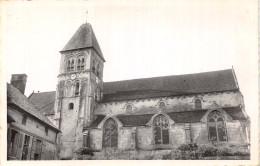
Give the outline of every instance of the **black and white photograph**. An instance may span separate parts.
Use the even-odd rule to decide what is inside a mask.
[[[81,165],[102,163],[127,165],[142,164],[132,160],[145,160],[147,165],[199,164],[204,165],[258,165],[258,132],[258,8],[256,0],[174,0],[170,1],[148,0],[135,1],[124,0],[83,1],[1,1],[1,63],[1,165],[17,165],[36,164],[34,160],[52,160],[51,165]],[[73,160],[72,164],[67,160]]]

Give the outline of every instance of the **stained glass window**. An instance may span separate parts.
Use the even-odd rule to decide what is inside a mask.
[[[104,123],[103,130],[103,147],[117,147],[118,145],[118,126],[115,120],[111,118],[109,119]]]
[[[166,116],[160,115],[159,115],[154,119],[153,123],[154,139],[155,144],[159,144],[160,145],[165,144],[169,144],[169,125],[168,120],[164,117]]]
[[[214,111],[210,113],[208,117],[208,125],[209,137],[210,141],[217,142],[223,142],[227,141],[227,136],[225,124],[224,117],[223,118],[219,111]]]

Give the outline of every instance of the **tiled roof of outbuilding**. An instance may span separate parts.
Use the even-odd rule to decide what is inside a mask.
[[[178,112],[174,112],[168,113],[169,117],[176,123],[191,123],[200,122],[201,119],[207,111],[208,110],[194,110],[192,111]]]
[[[106,116],[104,115],[97,115],[95,120],[91,123],[90,127],[94,127],[93,128],[98,126],[101,122]]]
[[[145,114],[143,115],[118,115],[116,116],[118,119],[123,125],[124,126],[143,126],[147,124],[154,114]]]
[[[109,102],[121,100],[126,100],[144,98],[149,98],[169,96],[184,95],[200,93],[214,92],[225,91],[237,90],[238,89],[232,69],[217,71],[210,72],[198,73],[192,74],[178,75],[159,77],[148,78],[129,80],[112,82],[108,82],[104,83],[104,95],[103,102]]]
[[[33,103],[38,109],[40,112],[46,115],[53,115],[54,113],[54,108],[56,92],[54,91],[49,91],[51,92],[34,93],[29,96],[29,101]]]
[[[200,110],[185,111],[179,112],[172,112],[166,114],[176,123],[193,123],[200,122],[202,118],[208,110],[209,109],[204,109]],[[141,115],[118,115],[116,116],[118,119],[125,127],[130,126],[144,126],[148,124],[154,114],[143,114]],[[234,120],[247,120],[240,107],[241,106],[236,106],[238,107],[227,107],[223,108],[232,118]],[[105,115],[98,115],[98,118],[94,121],[90,127],[97,127],[100,123],[105,117]]]
[[[32,104],[24,94],[23,94],[17,89],[11,85],[7,83],[7,99],[8,105],[14,105],[20,108],[24,111],[33,116],[37,119],[48,125],[58,131],[60,130],[46,117],[37,110],[37,107]]]
[[[101,50],[95,35],[91,25],[88,23],[81,25],[78,30],[77,30],[73,36],[61,51],[61,52],[66,51],[78,49],[87,48],[93,48],[96,50],[103,60],[104,60],[104,58]]]
[[[247,118],[244,114],[241,107],[239,106],[235,107],[229,107],[223,108],[232,118],[234,120],[247,120]]]

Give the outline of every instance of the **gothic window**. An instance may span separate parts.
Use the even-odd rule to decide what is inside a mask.
[[[80,69],[83,70],[84,70],[85,62],[84,63],[84,58],[82,58],[81,63]]]
[[[127,105],[126,108],[126,113],[132,113],[132,106],[131,105]]]
[[[165,102],[161,101],[159,104],[159,108],[163,110],[167,108],[166,107]]]
[[[78,59],[77,64],[77,70],[81,70],[80,69],[81,62],[80,59]]]
[[[157,145],[165,145],[169,144],[169,123],[165,116],[161,115],[159,115],[154,119],[153,123],[154,139],[154,143]]]
[[[70,60],[68,60],[67,65],[67,71],[70,71]]]
[[[200,99],[196,99],[195,102],[195,109],[197,110],[202,109],[202,104]]]
[[[226,129],[225,125],[224,118],[220,113],[219,111],[214,111],[210,113],[208,117],[208,127],[209,137],[210,141],[215,142],[223,142],[227,141],[227,136]]]
[[[73,103],[69,103],[69,107],[70,111],[72,109],[74,109],[74,104]]]
[[[79,82],[76,83],[75,95],[79,95]]]
[[[117,123],[114,119],[110,118],[107,120],[106,121],[103,126],[103,147],[117,147],[118,145],[118,127]]]

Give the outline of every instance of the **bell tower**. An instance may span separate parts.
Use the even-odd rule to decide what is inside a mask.
[[[56,91],[55,110],[55,118],[56,124],[62,132],[59,141],[59,155],[60,159],[69,159],[73,157],[74,151],[83,146],[83,128],[88,126],[91,122],[93,118],[93,113],[98,103],[103,98],[103,69],[105,60],[102,53],[92,27],[89,23],[81,25],[74,35],[60,52],[61,54],[60,66]]]

